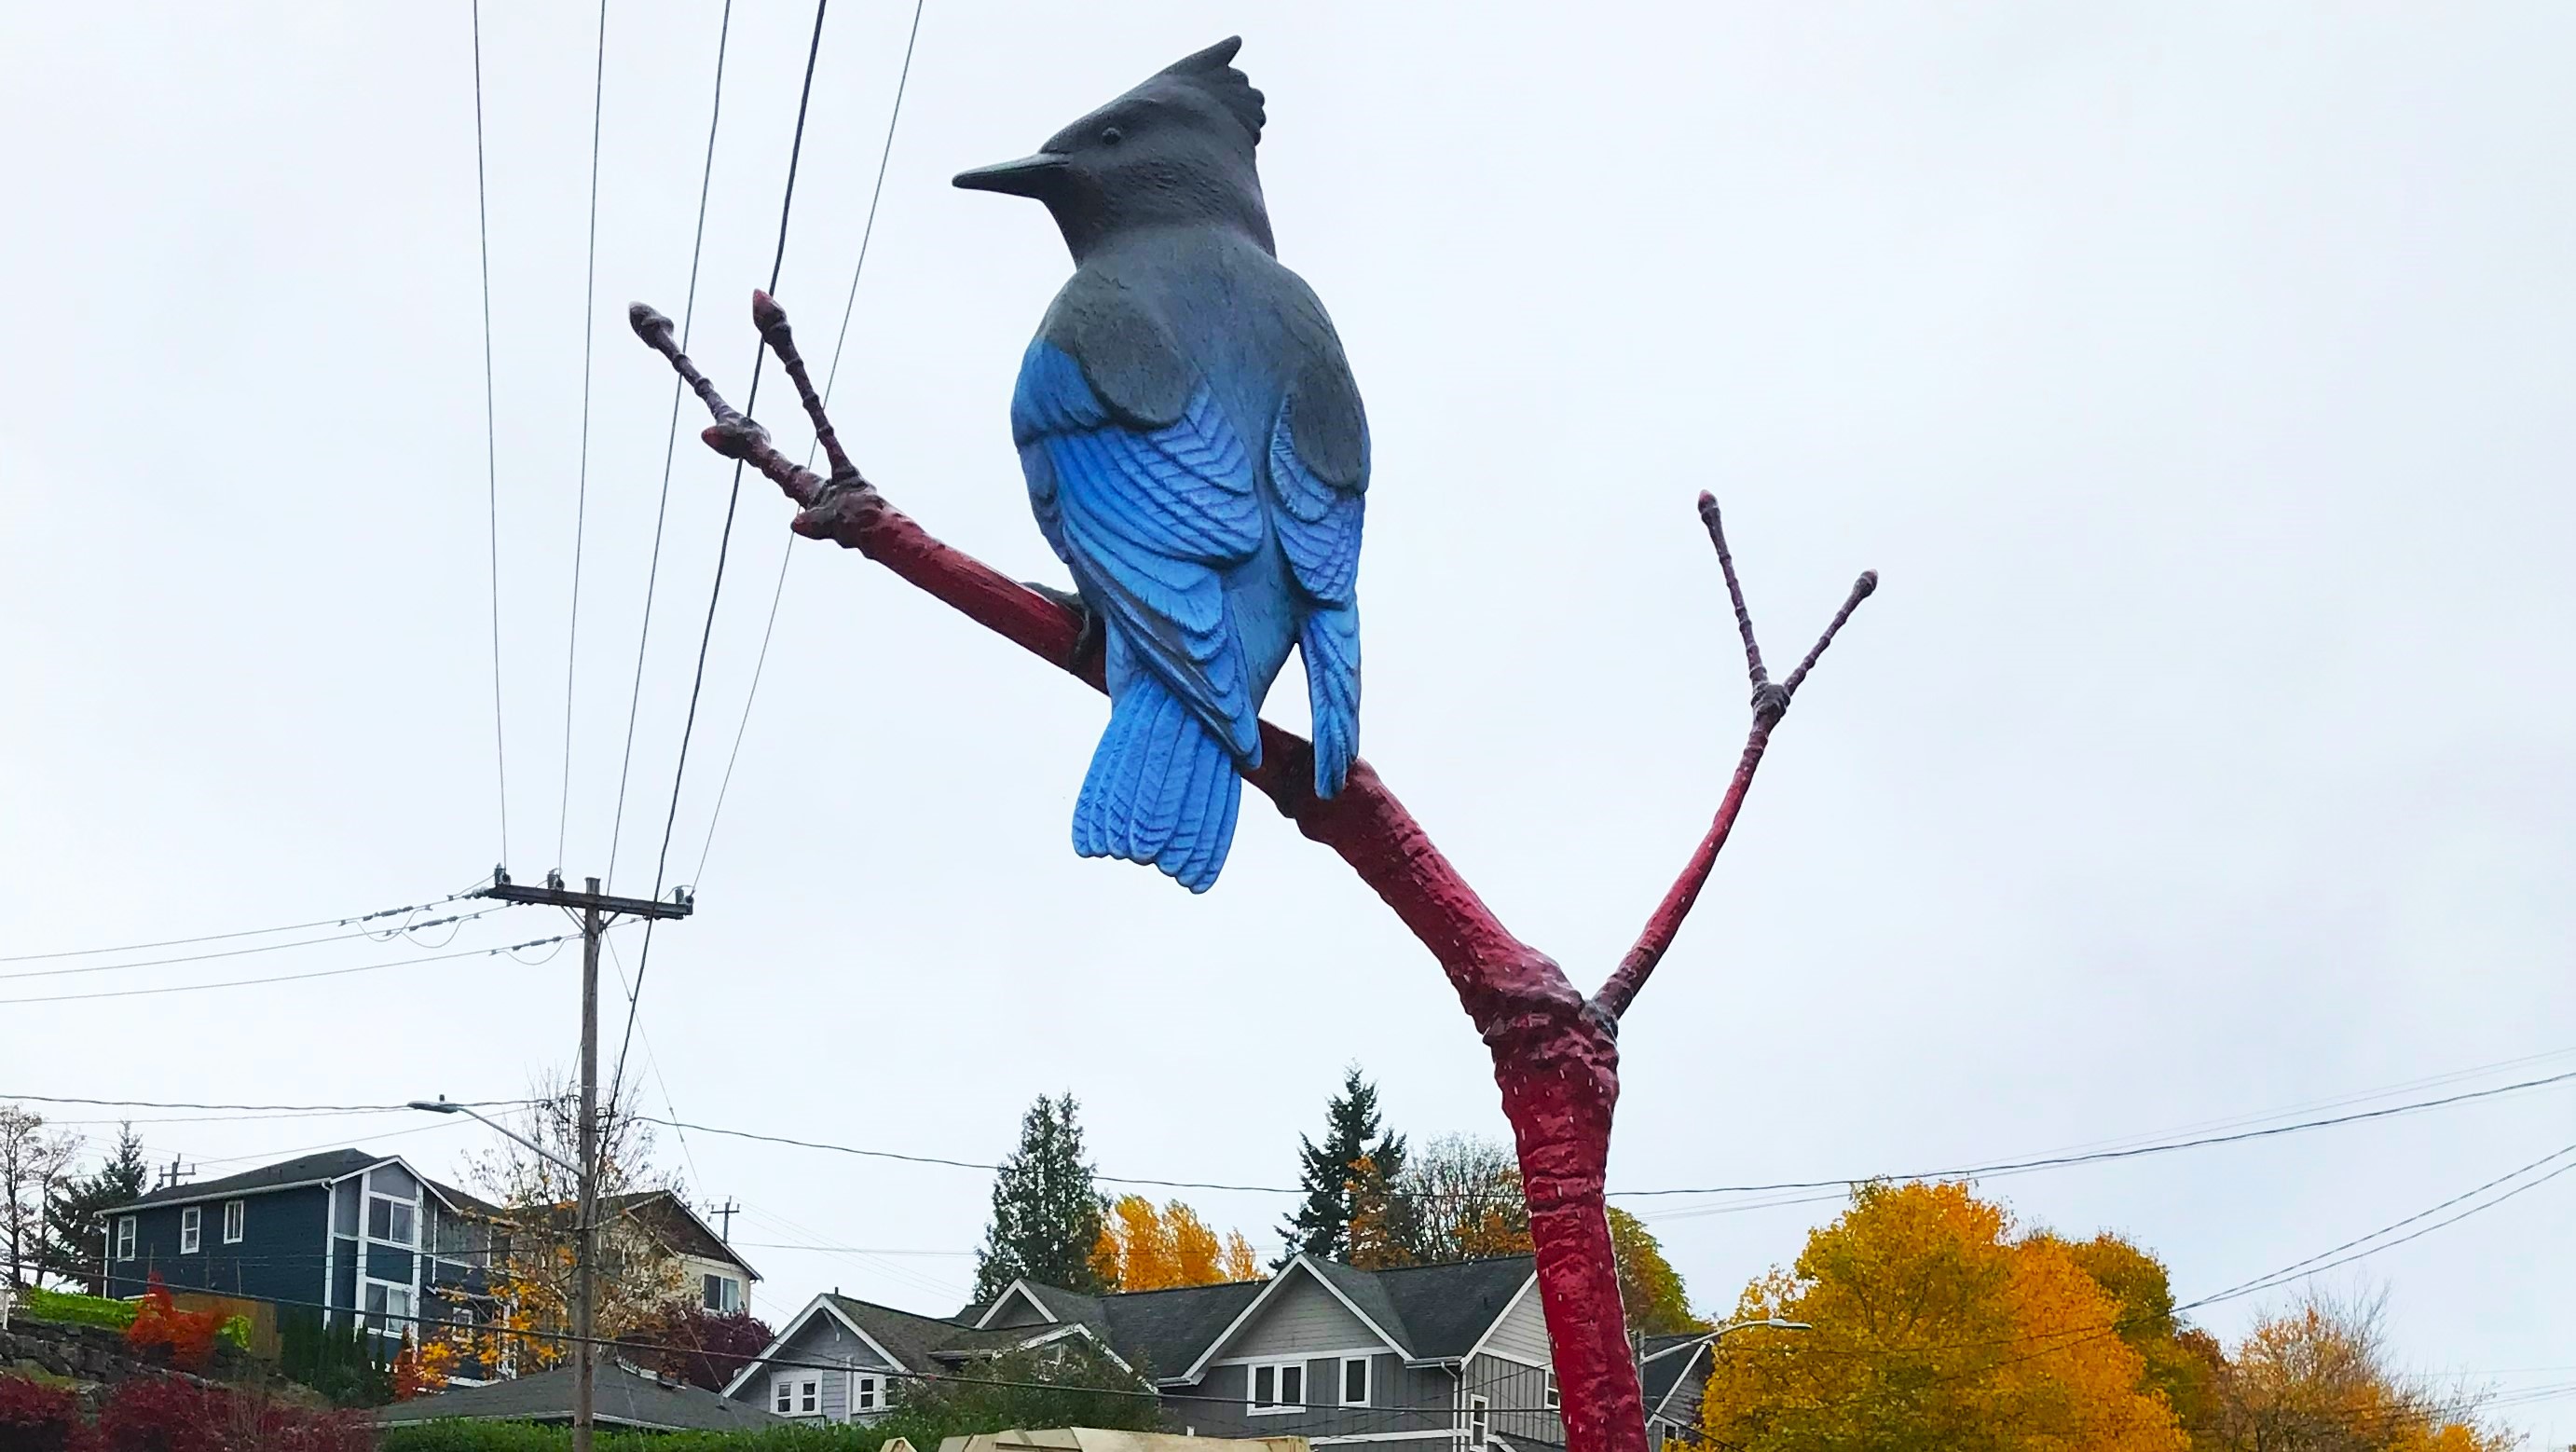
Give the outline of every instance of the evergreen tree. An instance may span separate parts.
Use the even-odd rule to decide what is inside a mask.
[[[96,1173],[66,1183],[48,1195],[44,1211],[44,1235],[38,1252],[43,1270],[50,1275],[87,1284],[92,1294],[106,1294],[104,1257],[109,1209],[139,1199],[149,1186],[150,1172],[141,1140],[128,1123],[121,1126],[116,1146]]]
[[[1019,1277],[1086,1293],[1105,1289],[1094,1256],[1103,1227],[1104,1203],[1095,1186],[1092,1167],[1086,1162],[1074,1098],[1068,1093],[1054,1100],[1041,1095],[1024,1116],[1019,1147],[1001,1168],[993,1187],[991,1219],[977,1266],[976,1300],[988,1303]]]
[[[1347,1068],[1343,1089],[1328,1102],[1325,1140],[1321,1146],[1300,1135],[1301,1184],[1306,1198],[1281,1229],[1290,1247],[1281,1264],[1301,1252],[1328,1259],[1347,1259],[1351,1251],[1350,1227],[1355,1201],[1403,1179],[1407,1144],[1403,1136],[1385,1132],[1375,1089],[1355,1063]]]

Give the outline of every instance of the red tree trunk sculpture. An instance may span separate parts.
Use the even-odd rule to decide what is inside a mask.
[[[1799,667],[1776,684],[1766,673],[1713,498],[1703,492],[1698,503],[1728,585],[1752,684],[1752,722],[1736,769],[1708,831],[1634,944],[1597,993],[1587,999],[1553,960],[1510,934],[1365,761],[1354,763],[1344,790],[1329,801],[1313,795],[1309,742],[1264,721],[1262,766],[1244,775],[1308,836],[1337,852],[1434,954],[1490,1051],[1522,1171],[1544,1313],[1552,1339],[1569,1452],[1646,1452],[1644,1409],[1626,1331],[1605,1211],[1604,1174],[1618,1087],[1617,1023],[1670,946],[1723,847],[1774,729],[1802,681],[1877,578],[1866,571]],[[974,620],[1098,689],[1102,686],[1098,652],[1076,659],[1078,622],[1066,608],[932,537],[858,474],[839,443],[777,303],[755,292],[753,318],[799,392],[833,472],[821,477],[778,452],[763,428],[728,405],[674,342],[670,320],[640,303],[629,314],[636,333],[670,360],[717,420],[702,436],[715,451],[759,470],[800,506],[795,532],[855,549]]]

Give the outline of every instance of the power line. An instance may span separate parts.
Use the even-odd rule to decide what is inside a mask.
[[[827,409],[830,403],[873,234],[916,46],[925,0],[916,2],[858,252],[822,396]],[[748,723],[764,671],[797,538],[791,533],[784,539],[766,620],[746,698],[709,821],[695,877],[702,884],[716,829],[747,732]],[[809,445],[807,464],[810,468],[820,439]]]
[[[738,459],[733,469],[727,509],[722,527],[708,606],[677,758],[664,835],[657,857],[653,896],[660,898],[696,719],[729,550],[730,537],[739,506],[743,467]],[[775,294],[782,271],[794,193],[828,0],[818,0],[786,175],[769,291]],[[623,1065],[631,1044],[640,992],[649,969],[654,926],[648,921],[611,1087],[621,1084]],[[747,415],[755,404],[767,347],[758,343],[744,409]]]
[[[495,861],[508,862],[506,751],[502,697],[501,615],[499,587],[496,400],[493,357],[482,55],[480,32],[480,0],[472,0],[472,14],[475,145],[486,403],[488,531],[496,759],[496,789],[499,807],[500,849]]]
[[[647,585],[619,781],[606,884],[613,890],[615,865],[622,840],[622,818],[627,795],[643,676],[677,441],[677,428],[684,383],[675,375],[653,542],[649,556]],[[721,16],[705,158],[680,337],[684,352],[691,334],[710,193],[713,161],[721,114],[721,100],[732,0],[727,0]]]
[[[2567,1164],[2461,1212],[2397,1238],[2337,1259],[2327,1259],[2368,1243],[2560,1159],[2576,1154],[2576,1144],[2572,1144],[2382,1228],[2270,1273],[2191,1302],[2177,1310],[2215,1304],[2275,1288],[2294,1279],[2304,1279],[2403,1244],[2492,1208],[2576,1168],[2576,1163]]]
[[[358,931],[280,943],[139,961],[0,973],[0,980],[52,977],[165,966],[282,951],[361,938],[382,942],[430,928],[449,925],[462,925],[503,909],[497,907],[410,923],[386,932],[363,929]]]
[[[267,928],[243,930],[107,947],[0,956],[0,963],[35,961],[147,950],[303,930],[312,928],[345,926],[430,910],[472,895],[471,889],[424,903],[379,910],[364,914],[303,922]]]
[[[417,966],[463,958],[515,953],[528,948],[560,944],[573,935],[561,935],[500,947],[463,951],[386,963],[362,965],[297,974],[277,975],[260,978],[21,998],[0,999],[1,1006],[152,996],[311,980]]]
[[[2259,1130],[2159,1143],[2127,1149],[1904,1174],[1877,1173],[1843,1178],[1758,1185],[1608,1191],[1612,1198],[1748,1193],[1772,1190],[1837,1189],[1879,1181],[1958,1180],[2065,1167],[2265,1138],[2432,1110],[2576,1080],[2576,1070],[2558,1075],[2341,1116],[2313,1119]],[[695,1123],[652,1120],[695,1132],[855,1156],[998,1173],[1003,1166],[948,1157],[889,1151]],[[1105,1183],[1171,1188],[1288,1195],[1304,1195],[1305,1189],[1280,1186],[1095,1174],[1094,1178]],[[1481,1201],[1490,1198],[1473,1192],[1449,1198]],[[1840,1199],[1839,1193],[1817,1199]]]
[[[312,1105],[213,1103],[0,1093],[0,1100],[8,1100],[103,1107],[125,1107],[293,1114],[352,1114],[408,1109],[408,1105],[369,1105],[335,1104]],[[452,1101],[464,1107],[480,1108],[521,1106],[535,1101],[524,1098],[477,1101]]]
[[[572,757],[579,611],[586,521],[586,499],[595,340],[596,258],[600,159],[604,98],[605,25],[608,9],[607,0],[600,0],[595,39],[594,122],[590,162],[589,206],[585,279],[584,358],[576,502],[576,527],[568,618],[563,760],[555,866],[562,865],[567,831]]]

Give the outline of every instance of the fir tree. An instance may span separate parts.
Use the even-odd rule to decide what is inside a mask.
[[[1282,1229],[1290,1248],[1281,1263],[1301,1252],[1335,1260],[1346,1259],[1351,1251],[1350,1227],[1356,1199],[1403,1177],[1407,1144],[1403,1136],[1385,1132],[1375,1089],[1356,1064],[1348,1066],[1342,1091],[1328,1102],[1325,1142],[1320,1146],[1300,1135],[1301,1184],[1306,1198]]]
[[[38,1253],[45,1273],[87,1284],[93,1294],[105,1295],[105,1240],[108,1209],[138,1200],[145,1192],[151,1177],[141,1138],[125,1123],[113,1151],[95,1174],[69,1182],[49,1195],[44,1211],[44,1236]]]
[[[1018,1278],[1084,1292],[1104,1290],[1093,1259],[1103,1225],[1104,1206],[1085,1158],[1075,1099],[1068,1093],[1054,1100],[1041,1095],[1024,1116],[1019,1147],[1001,1168],[993,1187],[991,1219],[977,1266],[976,1300],[987,1304]]]

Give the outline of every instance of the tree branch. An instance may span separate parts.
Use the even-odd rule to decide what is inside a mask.
[[[1864,571],[1818,640],[1784,683],[1769,682],[1714,496],[1703,491],[1697,505],[1717,553],[1743,643],[1752,690],[1753,721],[1733,775],[1711,825],[1684,868],[1646,924],[1642,934],[1593,999],[1597,1008],[1614,1021],[1623,1015],[1672,944],[1706,882],[1736,820],[1767,747],[1772,730],[1784,716],[1795,693],[1858,605],[1876,590],[1876,572]]]
[[[1512,1004],[1546,999],[1571,1008],[1581,1000],[1555,965],[1511,935],[1427,837],[1416,820],[1365,761],[1355,762],[1343,790],[1328,801],[1313,795],[1311,743],[1264,720],[1262,765],[1243,774],[1310,838],[1336,851],[1437,957],[1481,1029]],[[733,409],[675,343],[668,319],[640,302],[630,309],[630,324],[641,339],[668,359],[717,420],[701,436],[715,453],[743,461],[777,484],[802,509],[791,525],[798,534],[854,549],[967,616],[1097,689],[1103,689],[1099,657],[1073,658],[1080,622],[1063,606],[931,536],[850,466],[835,442],[826,446],[835,466],[832,477],[819,476],[778,451],[764,428]],[[755,293],[754,317],[821,432],[831,428],[781,308],[764,294]]]

